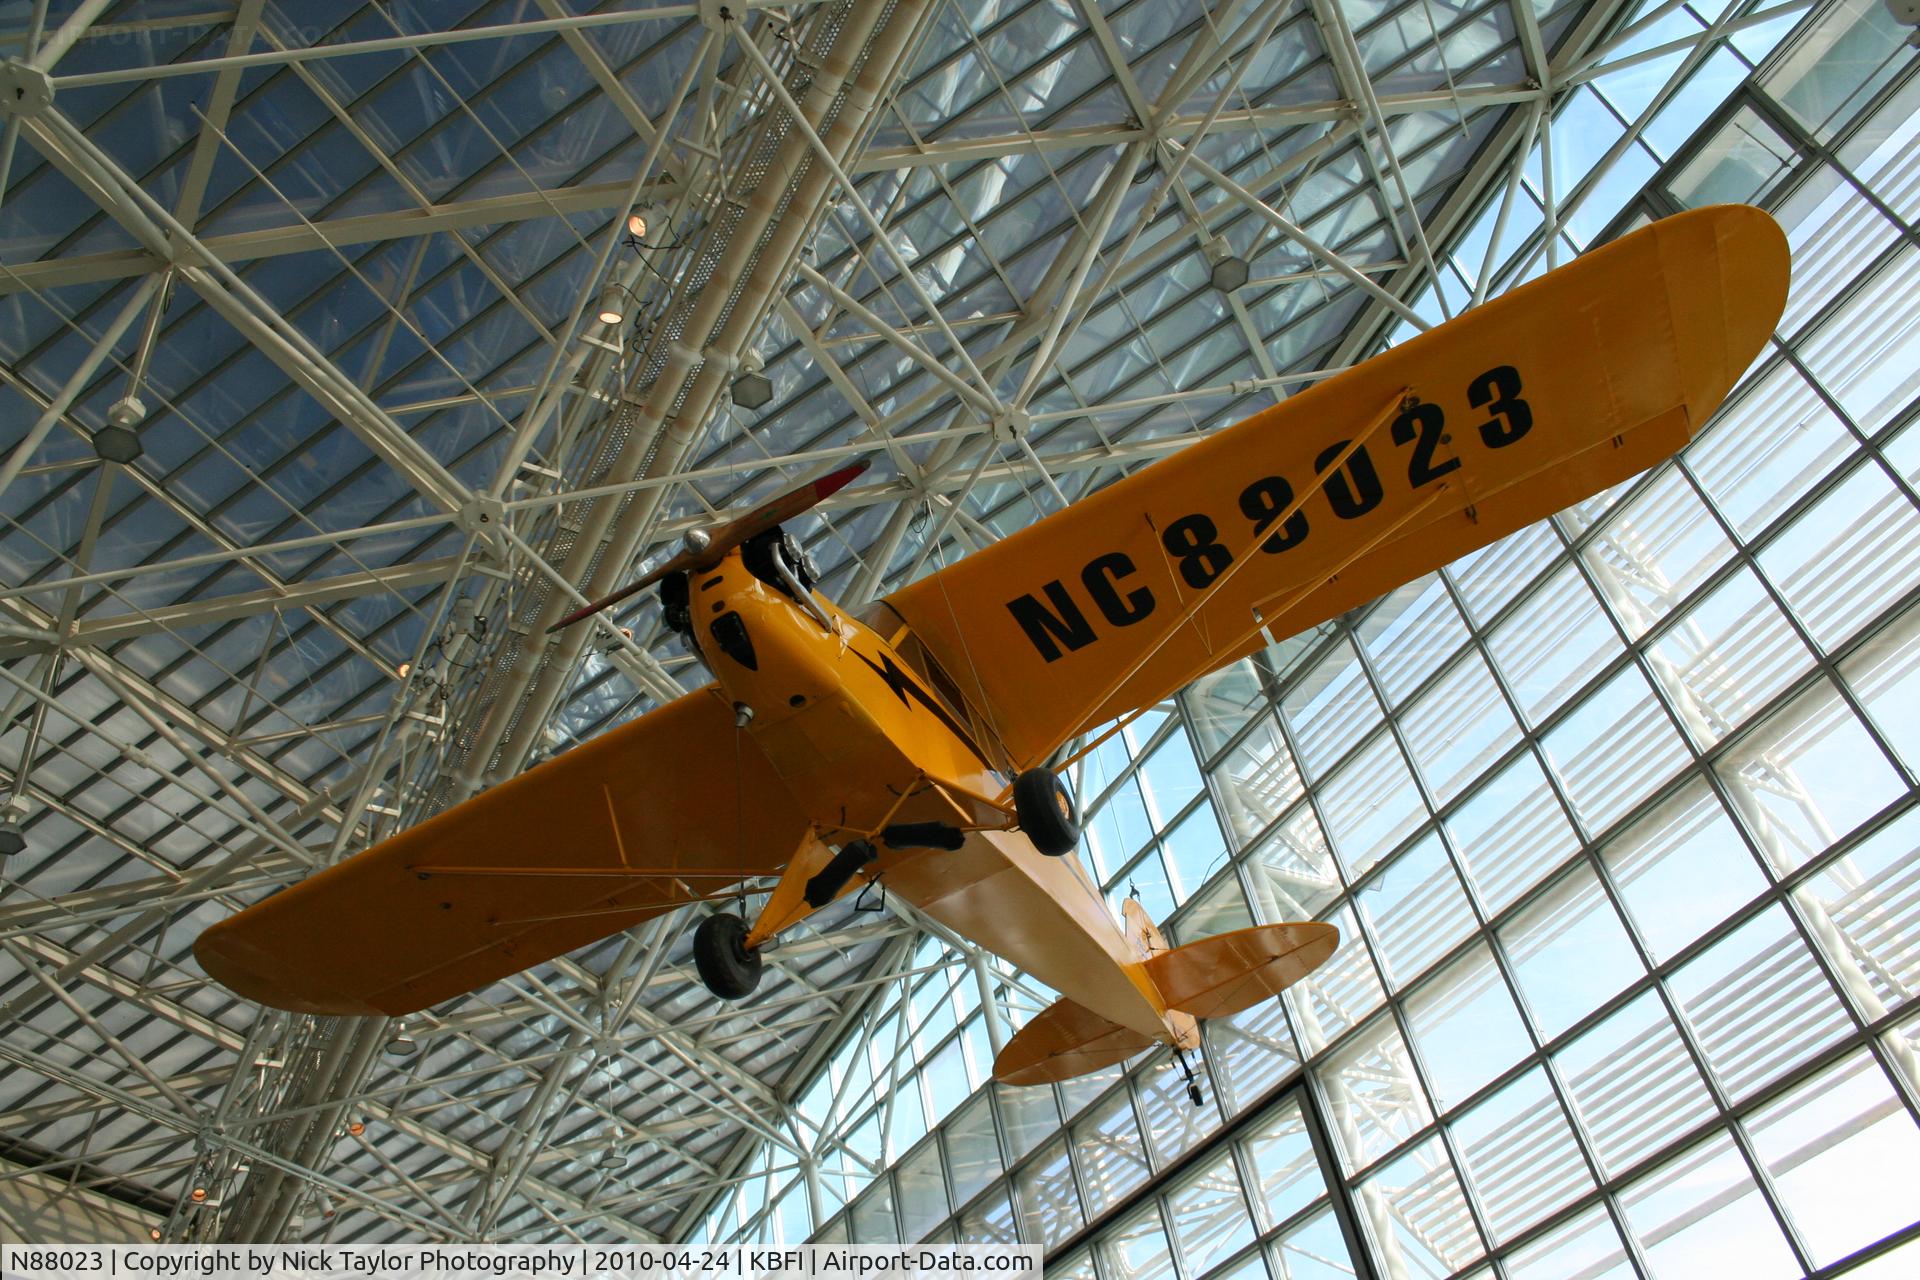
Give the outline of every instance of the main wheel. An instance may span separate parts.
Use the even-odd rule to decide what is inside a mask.
[[[697,928],[692,942],[696,968],[705,986],[716,996],[730,1000],[741,999],[754,991],[761,977],[763,962],[760,952],[744,945],[749,928],[746,921],[736,915],[722,913],[709,916]]]
[[[1035,768],[1020,774],[1015,780],[1013,794],[1016,814],[1020,827],[1040,852],[1050,856],[1063,856],[1076,848],[1080,838],[1079,816],[1074,800],[1056,773],[1044,768]]]

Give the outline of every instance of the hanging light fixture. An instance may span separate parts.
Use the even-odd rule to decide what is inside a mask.
[[[622,290],[616,285],[609,284],[603,291],[600,300],[597,318],[602,324],[617,325],[625,320],[625,303]]]
[[[404,1024],[396,1024],[393,1033],[385,1043],[384,1050],[390,1057],[409,1057],[418,1050],[418,1044],[405,1030]]]
[[[1223,293],[1232,293],[1245,285],[1250,277],[1250,265],[1247,260],[1234,254],[1228,241],[1223,236],[1214,236],[1204,243],[1202,251],[1210,264],[1209,282],[1213,288]]]
[[[658,206],[650,202],[637,205],[630,212],[626,221],[627,230],[633,239],[643,244],[649,243],[649,233],[658,231],[665,221]]]
[[[596,1162],[598,1168],[607,1172],[623,1168],[627,1161],[621,1150],[623,1128],[617,1119],[615,1090],[617,1083],[614,1061],[609,1048],[603,1044],[600,1048],[596,1061],[589,1067],[590,1074],[597,1074],[602,1080],[601,1103],[612,1117],[606,1131],[606,1142]]]
[[[756,411],[764,407],[773,398],[773,387],[769,378],[762,372],[763,362],[757,351],[749,350],[740,359],[740,371],[733,379],[730,386],[731,399],[737,407],[750,411]]]
[[[27,849],[27,842],[24,830],[24,823],[30,812],[29,804],[24,795],[17,792],[0,801],[0,862]],[[23,778],[27,770],[23,761],[20,772]],[[23,782],[16,781],[16,786],[24,790]]]

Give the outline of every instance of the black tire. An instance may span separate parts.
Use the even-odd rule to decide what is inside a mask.
[[[760,951],[744,946],[749,926],[741,917],[730,914],[715,914],[703,920],[696,930],[693,941],[693,951],[696,968],[707,989],[721,999],[735,1000],[743,998],[755,990],[762,974],[763,962]]]
[[[1021,829],[1041,853],[1050,856],[1063,856],[1078,847],[1081,832],[1077,806],[1064,784],[1053,771],[1037,767],[1016,777],[1013,792],[1016,815]]]

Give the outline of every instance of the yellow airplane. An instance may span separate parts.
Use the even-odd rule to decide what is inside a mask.
[[[1196,1048],[1198,1019],[1230,1015],[1279,992],[1333,954],[1339,933],[1324,922],[1268,924],[1170,947],[1136,900],[1117,923],[1080,862],[1077,806],[1052,767],[1064,744],[1161,701],[1192,680],[1381,594],[1671,457],[1707,419],[1764,346],[1785,304],[1789,255],[1780,229],[1758,209],[1723,205],[1658,221],[1152,465],[852,616],[816,594],[806,562],[779,527],[865,470],[848,466],[701,536],[649,577],[555,625],[566,625],[658,581],[667,623],[699,652],[717,680],[208,928],[195,947],[205,971],[245,998],[308,1013],[408,1015],[688,903],[727,897],[732,886],[778,876],[755,920],[721,910],[699,923],[693,957],[707,987],[728,999],[754,991],[768,943],[816,910],[874,883],[1061,993],[996,1059],[996,1079],[1031,1084],[1085,1074],[1159,1043]]]

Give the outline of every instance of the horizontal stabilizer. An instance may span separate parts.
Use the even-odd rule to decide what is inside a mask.
[[[1289,923],[1252,927],[1195,941],[1152,957],[1145,966],[1168,1007],[1200,1018],[1227,1017],[1277,994],[1309,974],[1332,955],[1339,943],[1339,929],[1327,923]]]
[[[1144,1034],[1111,1022],[1069,999],[1060,999],[1021,1029],[996,1057],[993,1069],[994,1080],[1011,1085],[1029,1085],[1059,1082],[1086,1074],[1124,1060],[1156,1043]]]

